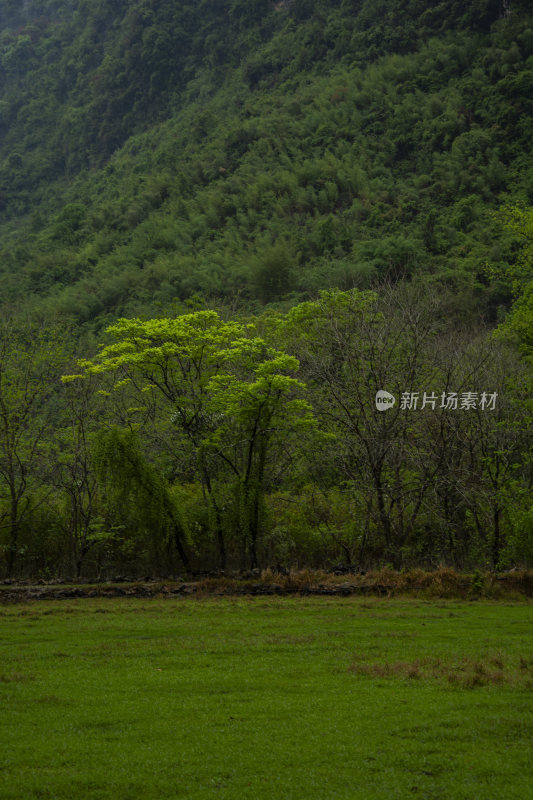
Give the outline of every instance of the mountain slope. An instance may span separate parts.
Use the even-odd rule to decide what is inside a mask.
[[[27,2],[23,7],[1,1],[0,172],[2,302],[102,323],[118,314],[153,313],[154,303],[183,302],[197,293],[219,297],[239,296],[248,305],[298,299],[326,286],[366,285],[377,279],[422,274],[460,286],[464,297],[491,310],[506,299],[500,287],[488,287],[483,265],[512,258],[512,244],[493,225],[492,210],[509,201],[533,202],[533,168],[530,145],[533,130],[533,21],[524,4],[513,3],[509,17],[500,2],[326,2],[208,2],[177,5],[169,0],[128,3],[119,0]]]

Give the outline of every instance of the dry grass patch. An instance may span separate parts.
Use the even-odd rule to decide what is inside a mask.
[[[29,681],[34,680],[34,676],[33,675],[16,672],[12,672],[14,673],[2,674],[0,676],[0,683],[21,683]]]
[[[299,645],[309,644],[315,642],[316,638],[313,634],[307,635],[286,635],[280,634],[267,637],[266,642],[267,644],[282,645],[286,644]]]
[[[454,598],[469,599],[481,597],[500,599],[512,594],[533,596],[533,570],[517,570],[503,574],[487,573],[464,574],[446,566],[432,571],[413,569],[401,572],[388,568],[368,572],[364,574],[349,574],[335,575],[322,570],[292,570],[287,574],[279,573],[269,568],[254,577],[242,578],[225,576],[206,578],[195,583],[195,593],[208,594],[261,593],[261,587],[280,593],[336,591],[341,594],[348,593],[384,596],[415,595],[420,597],[450,599]]]
[[[506,662],[497,655],[484,659],[464,657],[457,661],[448,663],[437,657],[428,657],[411,661],[401,661],[381,663],[367,663],[362,656],[349,666],[348,670],[356,675],[364,675],[376,678],[396,678],[414,680],[446,681],[450,685],[468,689],[492,685],[505,685],[527,690],[533,687],[533,660],[520,657],[519,662]]]

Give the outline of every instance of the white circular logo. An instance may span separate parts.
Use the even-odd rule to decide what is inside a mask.
[[[397,399],[393,395],[388,392],[384,390],[379,390],[376,394],[375,398],[376,408],[380,411],[385,411],[393,407]]]

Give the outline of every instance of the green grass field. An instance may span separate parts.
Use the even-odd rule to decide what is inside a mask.
[[[229,800],[334,800],[415,798],[500,800],[531,797],[532,777],[531,753],[533,663],[530,604],[359,598],[253,598],[189,599],[87,600],[29,603],[0,607],[0,798],[116,799],[225,798]]]

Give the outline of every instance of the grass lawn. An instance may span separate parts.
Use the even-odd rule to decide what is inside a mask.
[[[0,607],[0,798],[13,800],[38,798],[138,800],[153,799],[302,800],[392,800],[401,798],[505,800],[531,797],[533,780],[531,756],[533,659],[531,604],[365,598],[290,598],[91,599],[34,602]]]

